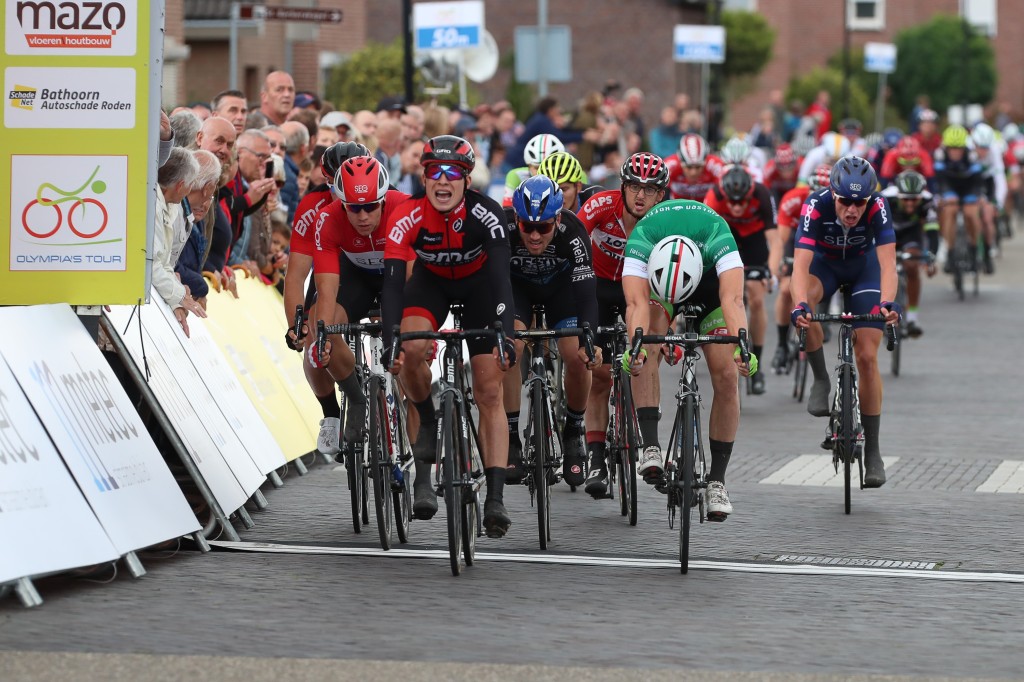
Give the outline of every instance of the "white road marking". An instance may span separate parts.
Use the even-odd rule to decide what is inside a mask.
[[[758,482],[766,484],[841,487],[843,483],[842,469],[837,473],[831,456],[824,451],[820,454],[803,454],[789,461],[778,470]],[[891,465],[899,461],[900,457],[888,457],[884,459],[886,465]],[[857,473],[853,471],[853,485],[857,486]]]
[[[986,582],[1024,584],[1024,574],[1012,573],[883,568],[840,565],[785,564],[696,560],[691,560],[688,567],[692,570],[818,576],[841,576],[883,578],[909,578],[963,582]],[[395,549],[387,551],[374,548],[308,546],[271,543],[219,541],[210,541],[211,546],[261,553],[306,554],[448,560],[447,550]],[[493,561],[505,562],[652,569],[680,569],[677,560],[572,555],[477,552],[474,557],[480,562]]]
[[[1010,460],[1004,460],[996,469],[974,492],[1019,493],[1024,492],[1024,461]]]

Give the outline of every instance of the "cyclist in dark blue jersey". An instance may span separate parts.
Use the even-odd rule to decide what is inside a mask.
[[[800,301],[792,313],[793,325],[807,329],[807,356],[815,378],[806,409],[814,416],[828,416],[830,411],[829,395],[831,384],[822,346],[822,331],[819,324],[810,324],[808,317],[819,302],[828,301],[841,285],[851,285],[847,311],[856,314],[886,314],[888,324],[896,324],[901,313],[893,301],[897,288],[895,241],[891,210],[885,197],[875,191],[877,180],[874,170],[864,158],[852,156],[840,159],[833,167],[828,188],[812,193],[804,204],[801,224],[796,237],[791,289],[794,301]],[[885,483],[884,467],[878,443],[882,395],[882,383],[876,356],[883,333],[879,323],[856,323],[855,354],[860,379],[859,400],[865,436],[865,487],[878,487]]]

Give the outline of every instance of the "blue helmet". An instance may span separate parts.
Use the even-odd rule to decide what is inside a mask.
[[[903,131],[895,127],[889,127],[884,130],[882,136],[882,146],[887,149],[891,149],[897,145],[904,135]]]
[[[548,177],[541,174],[525,179],[513,193],[512,204],[515,213],[519,219],[530,222],[544,222],[555,218],[560,212],[563,206],[563,194],[560,188]]]
[[[829,188],[834,196],[857,200],[868,198],[874,192],[877,185],[877,176],[870,163],[861,157],[853,156],[847,156],[838,160],[831,170]]]

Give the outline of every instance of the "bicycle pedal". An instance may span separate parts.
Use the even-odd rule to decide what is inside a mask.
[[[826,436],[824,440],[820,444],[821,449],[828,451],[833,451],[834,441],[831,436]]]

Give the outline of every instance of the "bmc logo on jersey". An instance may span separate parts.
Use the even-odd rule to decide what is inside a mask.
[[[500,239],[506,237],[502,221],[482,204],[477,203],[473,207],[471,213],[476,218],[483,224],[483,226],[489,229],[492,239]]]
[[[409,215],[400,218],[390,230],[388,237],[392,242],[401,243],[406,233],[422,220],[422,207],[417,207],[410,211]]]

